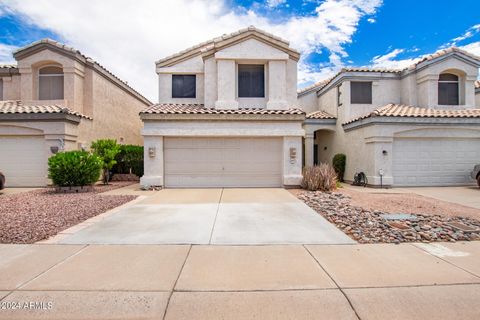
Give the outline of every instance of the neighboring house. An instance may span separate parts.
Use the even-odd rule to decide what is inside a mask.
[[[0,171],[6,175],[6,186],[44,186],[48,183],[47,174],[47,160],[54,153],[64,150],[74,150],[88,148],[91,141],[101,138],[110,138],[126,144],[143,144],[140,132],[142,124],[137,114],[147,106],[151,104],[148,100],[96,62],[74,49],[58,43],[52,40],[46,39],[34,43],[15,52],[14,57],[18,64],[14,66],[0,66]]]
[[[156,62],[156,68],[159,78],[159,103],[143,111],[140,116],[144,123],[145,173],[140,182],[144,185],[159,185],[169,187],[275,187],[300,185],[302,178],[302,148],[304,112],[296,108],[297,63],[300,55],[284,40],[252,27],[208,41]]]
[[[297,102],[308,112],[305,122],[305,161],[307,165],[323,162],[331,163],[333,156],[338,153],[345,153],[347,158],[345,180],[352,181],[356,172],[365,172],[369,185],[408,186],[433,186],[462,185],[472,183],[469,173],[480,160],[480,126],[479,91],[477,79],[480,58],[456,48],[449,48],[436,53],[403,70],[385,70],[354,68],[343,69],[332,78],[300,91]]]

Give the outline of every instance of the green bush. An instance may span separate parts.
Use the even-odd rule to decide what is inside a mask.
[[[333,156],[332,164],[334,169],[337,174],[338,180],[342,182],[344,181],[344,176],[346,164],[346,155],[344,154],[337,154]]]
[[[143,146],[129,145],[120,145],[120,151],[115,158],[117,163],[113,166],[112,171],[114,173],[123,174],[127,174],[132,173],[140,177],[143,176],[144,170],[144,150]]]
[[[103,180],[104,184],[108,183],[110,179],[110,171],[116,163],[115,157],[120,151],[120,145],[117,144],[116,140],[108,139],[102,139],[92,142],[91,148],[93,151],[93,153],[100,157],[103,162]]]
[[[95,155],[84,151],[71,151],[67,152],[60,152],[49,158],[48,163],[49,166],[48,171],[48,175],[55,185],[60,186],[81,186],[92,185],[99,179],[103,164],[102,159]]]

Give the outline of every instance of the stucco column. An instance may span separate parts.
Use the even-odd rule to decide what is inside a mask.
[[[313,166],[314,164],[314,135],[309,133],[306,133],[305,138],[305,166]]]
[[[238,109],[238,103],[236,100],[236,79],[235,60],[217,60],[217,95],[218,99],[215,103],[215,108],[220,109]]]
[[[299,186],[301,183],[303,178],[302,173],[302,136],[285,136],[283,143],[284,162],[283,171],[283,182],[284,186]]]
[[[268,69],[269,74],[268,81],[268,96],[267,109],[271,109],[282,110],[288,108],[286,90],[286,85],[287,81],[286,76],[286,61],[271,60],[268,63],[269,68]]]
[[[164,186],[164,164],[163,143],[164,141],[163,136],[144,136],[144,174],[139,181],[142,186]]]

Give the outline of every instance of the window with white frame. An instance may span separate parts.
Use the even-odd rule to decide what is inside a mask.
[[[54,66],[47,66],[39,69],[38,94],[39,100],[59,100],[64,99],[64,76],[62,68]]]
[[[439,75],[438,86],[438,105],[459,105],[459,76],[449,73],[444,73]]]

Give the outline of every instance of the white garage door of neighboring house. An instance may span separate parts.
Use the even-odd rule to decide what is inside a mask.
[[[164,143],[165,187],[282,187],[282,152],[283,144],[281,138],[165,138]]]
[[[12,137],[0,136],[0,170],[6,177],[6,187],[33,186],[44,186],[46,183],[47,167],[45,153],[44,137],[29,136],[27,137]]]
[[[393,184],[396,186],[429,186],[462,185],[474,182],[470,178],[470,173],[475,164],[480,163],[480,139],[471,138],[453,139],[444,138],[440,139],[430,138],[403,138],[394,140],[393,151]]]

